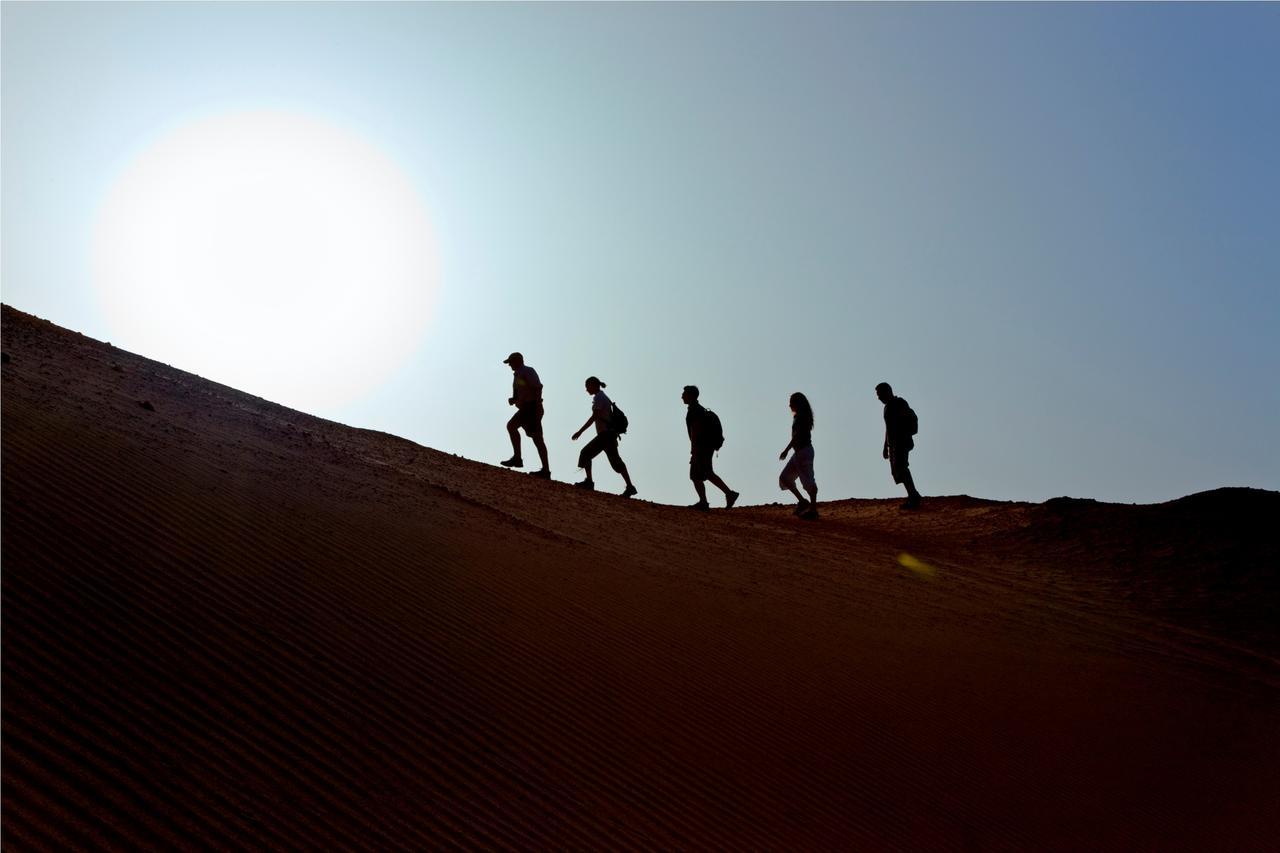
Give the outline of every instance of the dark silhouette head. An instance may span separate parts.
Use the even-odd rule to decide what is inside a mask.
[[[693,385],[684,386],[681,399],[687,404],[689,404],[697,401],[699,397],[699,389]]]
[[[796,416],[804,418],[812,427],[814,420],[812,408],[806,396],[800,392],[795,392],[790,396],[789,403],[791,409]]]
[[[894,398],[891,386],[886,382],[880,382],[875,388],[878,399],[883,403],[887,403]]]
[[[598,377],[590,376],[585,381],[586,392],[593,395],[601,389],[607,387],[606,383],[602,382]]]
[[[524,362],[522,354],[518,352],[512,352],[504,361],[503,363],[510,365],[511,369],[514,371],[523,366]]]

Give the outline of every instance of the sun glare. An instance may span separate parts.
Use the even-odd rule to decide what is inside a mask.
[[[156,142],[129,164],[108,192],[97,215],[93,237],[93,275],[101,303],[117,343],[136,352],[287,405],[318,411],[347,402],[376,387],[412,354],[425,332],[435,288],[435,251],[425,207],[406,176],[388,157],[357,135],[310,117],[272,112],[228,114],[185,125]]]

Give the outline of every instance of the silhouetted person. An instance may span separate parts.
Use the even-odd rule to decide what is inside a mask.
[[[795,514],[806,519],[816,519],[818,515],[816,505],[817,488],[813,470],[814,452],[811,436],[814,425],[814,416],[811,406],[804,393],[796,392],[790,396],[789,403],[793,416],[790,441],[779,458],[785,460],[790,451],[791,456],[779,477],[780,488],[791,492],[798,499]],[[796,486],[797,477],[809,495],[809,500],[804,500]]]
[[[732,508],[740,494],[730,489],[713,470],[713,456],[723,442],[723,434],[717,417],[708,411],[698,402],[699,390],[696,386],[689,385],[684,387],[681,400],[688,405],[686,424],[691,445],[690,476],[700,501],[691,508],[701,511],[709,511],[704,482],[709,480],[725,494],[726,508]]]
[[[547,451],[542,433],[543,404],[542,397],[543,386],[535,370],[524,363],[523,355],[515,351],[503,362],[510,366],[513,372],[513,393],[508,403],[517,407],[517,413],[506,423],[514,452],[511,458],[500,463],[505,467],[518,468],[523,467],[519,429],[523,428],[538,450],[542,466],[538,471],[532,472],[533,477],[550,478]]]
[[[578,464],[585,472],[585,479],[574,485],[593,491],[595,487],[592,477],[592,461],[599,453],[604,452],[612,468],[623,477],[626,485],[621,497],[628,498],[637,493],[618,449],[619,434],[614,430],[612,402],[603,390],[607,385],[594,376],[585,379],[586,392],[593,397],[591,415],[581,428],[571,437],[575,441],[594,423],[597,433],[581,451]]]
[[[900,506],[905,509],[914,509],[920,507],[921,497],[915,486],[909,466],[909,454],[914,446],[913,434],[916,430],[916,416],[904,399],[893,395],[890,384],[883,382],[877,385],[875,389],[878,398],[884,405],[884,418],[886,427],[883,457],[889,460],[894,481],[905,486],[909,498]]]

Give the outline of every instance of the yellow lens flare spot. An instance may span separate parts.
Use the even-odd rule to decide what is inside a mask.
[[[932,577],[936,575],[937,571],[933,566],[917,558],[910,554],[903,552],[898,555],[897,560],[898,564],[924,577]]]

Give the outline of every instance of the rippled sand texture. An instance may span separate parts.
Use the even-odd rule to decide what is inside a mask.
[[[820,523],[798,522],[784,506],[749,507],[703,514],[572,489],[297,413],[6,309],[3,313],[3,826],[5,849],[229,847],[364,848],[425,847],[823,849],[1273,849],[1280,832],[1280,556],[1273,533],[1280,494],[1228,489],[1147,508],[1062,500],[1034,506],[953,496],[904,515],[893,502],[853,500],[827,505]]]

